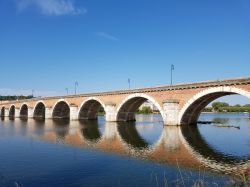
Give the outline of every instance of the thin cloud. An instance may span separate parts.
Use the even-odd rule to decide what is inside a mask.
[[[17,6],[18,11],[22,12],[30,8],[37,8],[42,14],[47,15],[53,16],[72,15],[78,15],[87,13],[87,10],[84,8],[76,8],[72,0],[16,0]]]
[[[96,32],[96,36],[97,35],[100,37],[111,40],[116,41],[120,40],[116,37],[110,34],[103,32]]]

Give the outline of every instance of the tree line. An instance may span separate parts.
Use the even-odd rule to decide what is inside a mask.
[[[232,106],[225,102],[213,102],[212,105],[203,109],[204,112],[250,112],[250,104],[241,105],[237,104]],[[143,106],[142,108],[137,111],[137,114],[149,114],[154,113],[152,109],[151,108],[147,106]]]
[[[25,96],[21,95],[17,96],[19,95],[10,96],[12,95],[5,96],[1,96],[0,94],[0,101],[12,100],[16,100],[29,99],[33,98],[33,96],[31,95]]]
[[[204,108],[203,112],[250,112],[250,104],[241,105],[237,104],[232,106],[225,102],[213,102],[211,106],[209,107]]]

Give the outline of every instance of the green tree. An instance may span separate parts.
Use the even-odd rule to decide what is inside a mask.
[[[212,102],[212,107],[214,111],[220,111],[220,109],[224,107],[228,107],[230,105],[228,103],[224,102],[214,102],[213,104]]]
[[[1,101],[10,100],[15,100],[30,99],[34,97],[32,95],[24,96],[23,95],[17,96],[12,96],[6,95],[8,96],[1,96],[0,94],[0,99]]]
[[[241,107],[241,105],[240,104],[236,104],[236,105],[233,106],[235,107]]]
[[[151,108],[147,106],[143,106],[141,110],[139,110],[139,113],[142,114],[148,114],[152,113],[152,109]]]

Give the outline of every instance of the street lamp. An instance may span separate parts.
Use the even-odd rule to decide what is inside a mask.
[[[173,84],[172,73],[173,75],[174,66],[175,65],[171,64],[171,85]]]
[[[78,82],[76,80],[75,85],[75,94],[76,96],[76,91],[78,86]]]
[[[70,90],[67,88],[65,88],[65,89],[67,93],[68,96],[68,92]]]
[[[128,84],[130,90],[130,78],[128,78]]]
[[[34,97],[34,94],[35,90],[33,88],[32,90],[32,97]]]

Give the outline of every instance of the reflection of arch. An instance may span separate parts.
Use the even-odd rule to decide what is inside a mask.
[[[154,104],[160,112],[164,120],[165,118],[165,117],[161,107],[155,99],[145,94],[133,94],[131,95],[130,95],[122,101],[122,102],[117,109],[117,115],[116,120],[119,121],[135,121],[135,113],[138,109],[144,102],[148,100]]]
[[[98,125],[98,121],[92,121],[92,120],[90,121],[86,120],[82,121],[82,120],[78,122],[80,123],[82,128],[81,129],[81,133],[84,138],[85,139],[91,141],[96,141],[101,138],[101,134],[98,128],[99,127]]]
[[[20,118],[28,118],[28,108],[27,104],[23,104],[20,109]]]
[[[1,108],[1,117],[2,119],[5,115],[5,107],[3,105]]]
[[[199,131],[198,127],[195,125],[196,126],[188,125],[182,125],[181,127],[181,131],[184,139],[183,142],[186,146],[195,156],[198,159],[204,164],[208,166],[217,170],[230,172],[228,171],[236,171],[240,172],[240,170],[245,170],[250,161],[250,157],[249,155],[245,156],[236,156],[225,154],[224,153],[217,150],[210,146],[202,136]]]
[[[45,117],[45,103],[44,105],[43,101],[39,101],[39,103],[38,101],[34,108],[34,112],[33,117],[39,119],[44,119]]]
[[[135,148],[147,148],[149,146],[147,142],[140,136],[135,126],[135,123],[132,122],[124,124],[122,123],[117,124],[118,126],[118,130],[119,134],[124,142],[128,143],[130,145]]]
[[[69,124],[70,124],[69,120],[65,120],[55,119],[57,120],[52,120],[53,125],[56,136],[56,140],[59,142],[64,142],[65,138],[69,132]]]
[[[40,118],[36,118],[38,119],[34,119],[32,122],[34,123],[32,124],[34,129],[32,133],[35,133],[37,135],[41,135],[39,136],[44,135],[45,131],[45,120],[40,120]],[[29,123],[31,123],[30,121]]]
[[[101,107],[103,107],[105,112],[105,105],[97,98],[92,97],[86,100],[82,103],[78,112],[78,118],[81,119],[97,119],[98,112]]]
[[[10,109],[9,110],[9,116],[10,118],[14,118],[15,116],[15,105],[11,105]]]
[[[70,109],[69,104],[64,100],[62,99],[58,101],[57,102],[54,106],[53,109],[52,118],[70,118]]]
[[[212,101],[218,98],[223,96],[235,94],[239,94],[247,97],[250,98],[250,93],[241,89],[236,88],[232,87],[222,86],[223,87],[218,87],[206,89],[207,90],[202,91],[191,98],[184,106],[180,111],[178,118],[179,122],[179,124],[195,124],[203,108],[209,104]]]

